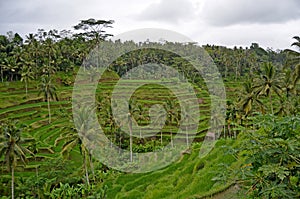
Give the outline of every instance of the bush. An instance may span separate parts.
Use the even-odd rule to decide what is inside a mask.
[[[268,116],[264,116],[259,116],[256,122],[259,128],[256,132],[248,132],[243,135],[243,140],[241,150],[241,154],[246,155],[246,163],[241,170],[241,180],[244,181],[250,196],[256,198],[300,198],[300,152],[300,117],[284,117]]]

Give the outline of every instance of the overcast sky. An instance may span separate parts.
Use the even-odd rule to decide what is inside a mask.
[[[210,44],[223,45],[231,47],[236,46],[250,46],[252,42],[257,42],[264,48],[269,47],[275,50],[289,48],[293,41],[292,37],[297,35],[300,36],[300,0],[151,0],[50,0],[0,0],[0,34],[5,34],[9,31],[17,32],[26,35],[29,33],[36,33],[38,28],[51,29],[70,29],[81,20],[90,18],[111,20],[115,20],[114,28],[106,31],[115,35],[131,30],[139,28],[162,28],[172,30],[185,35],[200,44]]]

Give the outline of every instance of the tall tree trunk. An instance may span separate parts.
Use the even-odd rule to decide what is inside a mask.
[[[133,152],[132,147],[133,143],[132,132],[132,124],[131,117],[130,114],[128,120],[129,118],[129,126],[130,140],[130,162],[134,161],[133,160]]]
[[[114,147],[113,146],[113,128],[111,124],[110,130],[111,134],[111,137],[110,148]]]
[[[50,51],[49,49],[48,62],[49,60],[48,67],[48,77],[50,77],[50,68],[51,60],[50,62],[51,58],[50,55]]]
[[[49,118],[48,122],[50,125],[51,121],[51,115],[50,104],[50,100],[48,92],[47,94],[47,98],[48,112],[48,120]]]
[[[189,138],[187,128],[186,126],[186,140],[187,148],[189,145]]]
[[[173,138],[172,132],[170,132],[171,144],[172,147],[174,147]]]
[[[87,167],[87,163],[86,159],[87,161],[86,153],[87,152],[83,151],[84,155],[84,165],[86,178],[86,182],[88,186],[90,185],[89,180],[88,171]]]
[[[272,115],[274,115],[274,113],[272,101],[272,96],[271,91],[269,95],[271,96],[269,96],[270,100],[270,106]]]
[[[11,188],[11,193],[12,199],[14,199],[14,165],[12,165],[12,175]]]
[[[25,78],[25,86],[26,96],[27,98],[28,93],[28,89],[27,80]]]
[[[121,153],[121,148],[122,142],[121,138],[122,140],[121,135],[121,130],[119,130],[119,153]]]
[[[228,135],[228,137],[232,137],[231,133],[231,129],[230,124],[227,120]]]
[[[97,50],[97,65],[96,66],[98,70],[99,68],[99,61],[100,63],[99,58],[99,51],[100,53],[99,48],[98,42],[96,42]]]
[[[141,126],[139,130],[140,132],[140,140],[142,137],[141,128]]]
[[[235,70],[235,81],[237,81],[238,68],[238,63]]]
[[[93,179],[94,183],[95,181],[95,177],[94,166],[92,161],[92,157],[89,153],[89,160],[92,173]]]
[[[1,81],[3,82],[4,81],[3,78],[4,78],[3,75],[3,70],[1,66]]]

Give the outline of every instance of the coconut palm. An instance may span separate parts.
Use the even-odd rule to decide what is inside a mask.
[[[236,117],[237,111],[235,103],[234,103],[231,101],[227,101],[226,118],[228,134],[228,136],[232,136],[231,132],[231,128],[233,124],[234,125],[234,127],[237,122],[236,121]],[[234,137],[236,137],[236,131],[234,131]],[[224,136],[225,138],[225,134],[224,132]]]
[[[19,159],[24,165],[27,163],[27,159],[26,154],[34,155],[29,149],[22,145],[30,141],[21,138],[21,128],[17,127],[17,123],[18,122],[14,121],[10,123],[6,122],[1,124],[0,133],[0,159],[3,155],[4,157],[4,161],[6,162],[9,172],[10,170],[12,175],[11,184],[11,191],[12,199],[14,199],[14,183],[15,179],[14,174],[15,169]]]
[[[293,66],[294,68],[294,70],[292,74],[293,84],[294,87],[300,79],[300,52],[299,52],[295,50],[288,49],[284,51],[288,53],[288,59],[287,64]],[[291,46],[298,48],[299,51],[300,49],[300,37],[298,36],[296,36],[292,38],[296,40]]]
[[[52,84],[50,76],[43,76],[41,80],[41,82],[39,86],[40,90],[38,95],[42,94],[43,92],[44,100],[47,101],[48,109],[48,119],[49,125],[51,122],[51,118],[50,101],[53,100],[58,100],[57,94],[56,91],[56,87]]]
[[[128,104],[128,108],[129,112],[127,114],[127,119],[129,130],[130,146],[130,160],[132,163],[133,159],[133,137],[132,126],[132,122],[136,120],[133,117],[133,113],[134,107],[133,109],[135,102],[132,100],[130,100]]]
[[[142,104],[137,104],[137,106],[135,107],[133,111],[133,115],[136,120],[139,124],[140,126],[141,124],[141,122],[144,121],[148,120],[148,117],[146,115],[146,111],[143,106]],[[140,128],[140,138],[142,138],[141,127]]]
[[[167,118],[167,122],[170,126],[171,125],[175,123],[177,127],[180,119],[179,116],[178,106],[176,104],[174,100],[168,99],[164,105],[164,109],[166,110],[167,116],[168,120]],[[170,132],[171,146],[173,147],[174,145],[173,140],[173,136],[172,132]]]
[[[16,60],[13,56],[8,57],[4,58],[3,63],[1,65],[2,69],[2,73],[6,72],[10,75],[9,80],[9,81],[13,81],[14,75],[15,75],[18,68],[18,64]]]
[[[285,97],[288,98],[291,96],[292,92],[293,91],[295,87],[292,85],[294,84],[292,78],[291,79],[292,75],[292,71],[289,69],[287,69],[284,71],[284,75],[282,83],[282,91],[285,92]]]
[[[156,114],[156,118],[155,123],[159,125],[160,127],[161,125],[160,132],[160,137],[161,145],[163,145],[163,128],[166,122],[165,120],[166,120],[167,113],[165,109],[163,107],[162,109],[158,109],[158,112]]]
[[[89,178],[87,166],[88,158],[89,156],[88,151],[80,138],[77,132],[78,131],[74,131],[70,130],[68,132],[63,134],[58,138],[56,139],[55,143],[56,147],[60,141],[64,140],[64,144],[62,148],[61,154],[65,157],[68,157],[71,151],[78,146],[80,147],[80,151],[83,156],[83,166],[85,173],[86,178],[86,182],[89,186]]]
[[[236,52],[236,61],[235,65],[236,63],[235,70],[235,81],[237,81],[238,74],[240,76],[241,76],[242,66],[242,61],[244,58],[244,54],[242,50],[243,49],[237,49]]]
[[[194,115],[192,111],[193,111],[195,110],[191,110],[190,107],[186,107],[183,111],[182,116],[182,121],[185,125],[186,142],[187,147],[189,147],[189,130],[193,128],[193,126],[197,125],[198,122],[199,124],[199,120],[192,115]],[[195,111],[197,111],[196,109]]]
[[[126,125],[127,125],[129,132],[129,142],[130,160],[132,163],[133,159],[133,122],[134,122],[136,126],[137,124],[134,118],[133,114],[135,103],[136,105],[135,100],[130,99],[129,102],[125,101],[124,100],[124,105],[126,106],[122,106],[116,107],[120,110],[118,112],[122,114],[122,119],[120,120],[119,121],[116,117],[115,124],[115,129],[119,134],[119,139],[121,145],[121,138],[122,140],[121,133],[122,133],[121,128]],[[118,105],[114,102],[113,101],[113,106],[117,106]],[[120,109],[120,108],[121,107],[126,109]],[[126,111],[123,110],[127,109],[126,110]]]
[[[110,138],[111,138],[110,147],[114,146],[113,145],[113,135],[116,128],[116,125],[113,114],[112,113],[112,108],[113,107],[109,106],[105,110],[103,114],[103,118],[106,118],[105,125],[109,127],[110,135],[111,133]]]
[[[79,146],[80,147],[80,151],[83,156],[83,166],[85,173],[86,178],[86,182],[89,186],[89,177],[87,165],[89,161],[91,168],[92,166],[92,171],[94,174],[92,163],[91,156],[83,141],[85,139],[88,137],[88,133],[90,129],[90,114],[92,110],[92,108],[88,108],[83,106],[79,110],[75,117],[74,116],[74,121],[70,121],[64,128],[65,129],[64,133],[59,136],[55,141],[55,143],[56,147],[62,140],[64,142],[61,153],[64,157],[68,157],[71,151],[75,148]],[[75,128],[74,123],[76,123],[77,130],[76,128]]]
[[[23,65],[22,69],[21,70],[21,81],[25,83],[25,91],[27,97],[28,94],[28,82],[33,79],[33,73],[31,69],[30,65]]]
[[[25,44],[26,42],[27,46],[25,46],[26,49],[24,50],[28,53],[26,53],[32,62],[34,62],[34,67],[30,69],[34,72],[35,79],[36,78],[37,78],[39,74],[38,73],[38,65],[41,60],[39,58],[42,52],[41,51],[41,47],[39,42],[37,41],[36,36],[37,35],[30,34],[26,36]]]
[[[253,87],[259,96],[262,95],[268,96],[270,101],[270,105],[271,113],[274,114],[273,106],[272,95],[274,92],[277,96],[281,97],[281,93],[282,89],[281,86],[281,82],[279,78],[274,67],[271,63],[264,63],[263,68],[263,73],[261,76],[261,78],[256,81],[257,85]]]
[[[254,90],[251,79],[250,81],[243,82],[243,89],[244,87],[242,94],[240,95],[244,97],[242,99],[241,97],[240,103],[239,101],[242,110],[245,114],[245,117],[249,116],[248,115],[251,111],[254,103],[258,105],[260,108],[262,113],[264,113],[264,106],[262,102],[258,99],[258,95],[257,91]]]
[[[119,152],[121,152],[122,146],[122,142],[124,139],[124,130],[123,132],[121,126],[116,125],[115,130],[116,136],[116,140],[118,140],[119,150]]]
[[[44,42],[45,50],[45,57],[47,57],[47,65],[44,66],[43,70],[43,74],[45,74],[49,76],[55,72],[55,68],[52,64],[54,63],[53,57],[56,56],[56,49],[53,40],[51,38],[47,38]]]

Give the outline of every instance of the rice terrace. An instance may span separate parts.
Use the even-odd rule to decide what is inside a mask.
[[[195,42],[178,42],[165,40],[136,42],[132,40],[112,40],[113,20],[92,19],[82,20],[70,30],[40,29],[36,32],[23,35],[11,31],[0,36],[0,172],[0,198],[108,198],[152,199],[165,198],[226,198],[300,198],[300,86],[300,36],[293,35],[291,48],[279,50],[265,49],[255,42],[246,47],[227,47],[219,45],[201,45]],[[212,90],[224,88],[223,99]],[[213,107],[219,102],[224,104],[224,109]],[[94,96],[87,94],[94,87]],[[122,52],[119,57],[112,48]],[[97,120],[91,120],[94,112]],[[206,61],[197,63],[197,59]],[[109,63],[105,69],[103,63]],[[203,150],[208,153],[201,156]],[[139,157],[144,157],[142,164]]]

